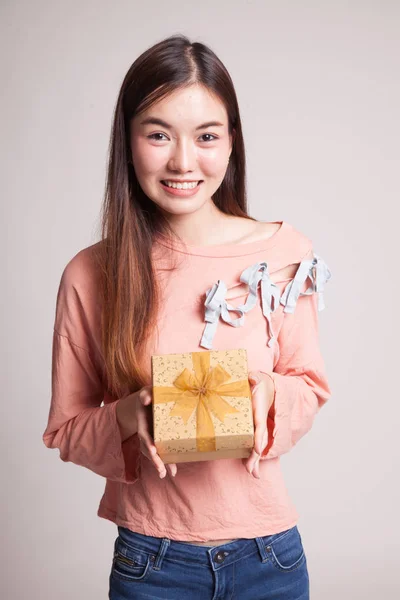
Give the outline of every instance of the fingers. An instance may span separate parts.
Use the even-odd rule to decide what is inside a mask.
[[[254,423],[255,427],[254,436],[254,448],[260,456],[266,444],[265,438],[268,433],[267,428],[267,414],[262,418],[260,417],[255,419]]]
[[[250,457],[248,468],[250,473],[254,472],[255,477],[259,471],[258,466],[259,458],[268,441],[267,419],[269,407],[268,404],[268,390],[265,385],[266,375],[257,371],[249,372],[249,380],[254,386],[252,389],[252,401],[254,425],[254,448],[255,454]]]
[[[174,478],[177,472],[177,465],[173,463],[169,463],[171,464],[167,464],[166,467],[170,474],[171,474]]]
[[[140,402],[143,406],[147,406],[151,404],[152,400],[152,386],[146,386],[142,388],[138,394],[138,395]]]
[[[160,478],[164,478],[168,472],[172,477],[175,477],[177,470],[177,465],[173,463],[165,465],[161,458],[157,453],[157,450],[154,444],[148,444],[141,440],[141,450],[144,455],[151,460],[158,471]]]
[[[258,403],[253,406],[254,432],[254,449],[260,456],[267,443],[268,438],[267,421],[267,411],[265,407],[262,403]]]
[[[253,449],[249,458],[248,458],[243,461],[246,468],[249,474],[255,476],[253,477],[259,478],[259,475],[258,468],[255,469],[256,465],[258,466],[258,463],[260,456],[256,451],[254,448]]]
[[[141,452],[151,461],[157,470],[160,478],[164,478],[166,476],[167,472],[164,464],[157,452],[157,450],[149,434],[142,431],[139,435]]]
[[[254,386],[261,382],[261,377],[259,372],[255,371],[256,372],[250,372],[248,375],[248,377],[250,381]]]
[[[259,455],[254,465],[252,472],[252,474],[255,478],[260,479],[259,467],[260,457]]]
[[[152,400],[152,386],[145,386],[140,391],[138,395],[139,400],[139,404],[137,407],[137,414],[138,434],[140,441],[141,452],[151,461],[157,470],[160,478],[164,478],[168,471],[170,475],[174,477],[177,472],[177,468],[176,464],[171,464],[165,465],[158,453],[153,439],[150,434],[149,427],[149,421],[148,408],[151,404]]]
[[[259,479],[260,477],[259,468],[259,464],[261,456],[263,450],[267,444],[268,438],[268,431],[266,427],[265,429],[260,443],[261,449],[259,453],[254,445],[251,455],[249,458],[242,460],[249,474]]]

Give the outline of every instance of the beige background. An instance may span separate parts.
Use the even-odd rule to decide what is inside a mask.
[[[63,266],[82,248],[96,241],[112,112],[120,84],[131,62],[150,45],[172,33],[181,32],[211,45],[228,67],[237,88],[247,146],[250,213],[262,220],[286,220],[311,237],[334,274],[326,289],[326,310],[320,314],[321,342],[334,395],[320,414],[312,431],[282,461],[287,483],[301,516],[298,524],[307,553],[313,600],[393,599],[400,596],[399,567],[399,484],[398,477],[399,385],[399,314],[398,259],[400,6],[396,0],[354,1],[182,1],[5,1],[1,2],[2,113],[2,287],[1,534],[2,546],[0,596],[9,600],[106,599],[116,526],[95,516],[105,481],[85,469],[60,462],[57,451],[47,451],[41,440],[49,408],[51,344],[56,294]]]

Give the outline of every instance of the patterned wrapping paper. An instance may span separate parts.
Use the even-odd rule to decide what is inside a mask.
[[[254,428],[250,385],[248,379],[247,353],[245,349],[220,351],[206,351],[176,354],[152,355],[152,359],[154,441],[158,452],[164,463],[174,463],[209,460],[225,458],[245,458],[250,455],[254,444]]]

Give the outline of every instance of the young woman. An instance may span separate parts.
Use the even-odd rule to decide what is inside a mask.
[[[245,187],[245,153],[238,105],[232,81],[223,64],[208,47],[177,34],[145,51],[130,67],[119,93],[112,131],[101,241],[80,251],[65,267],[58,292],[53,344],[52,397],[48,423],[42,439],[48,448],[59,448],[61,459],[84,466],[107,479],[97,515],[118,525],[110,577],[111,600],[160,598],[200,600],[248,599],[304,600],[309,597],[309,580],[305,553],[297,526],[298,514],[286,492],[279,461],[311,427],[316,414],[331,396],[318,343],[318,309],[323,308],[322,290],[331,273],[314,251],[310,240],[286,222],[262,222],[248,216]],[[255,445],[250,457],[163,465],[152,440],[151,355],[246,348],[255,427]]]

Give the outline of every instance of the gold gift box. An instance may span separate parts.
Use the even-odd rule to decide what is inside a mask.
[[[250,456],[254,443],[254,429],[251,392],[248,375],[247,353],[245,349],[237,349],[222,351],[206,351],[176,354],[152,355],[153,407],[153,435],[156,448],[164,463],[173,463],[199,461],[227,458],[245,458]]]

